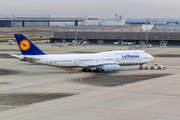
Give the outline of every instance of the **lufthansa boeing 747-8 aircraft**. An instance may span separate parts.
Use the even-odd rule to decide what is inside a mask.
[[[136,65],[140,65],[140,69],[141,69],[143,64],[147,63],[154,59],[151,55],[142,50],[124,51],[109,51],[91,54],[54,54],[48,55],[43,52],[30,41],[25,37],[21,34],[15,34],[15,37],[21,51],[22,55],[19,55],[11,54],[12,56],[17,57],[22,61],[32,62],[37,63],[50,65],[62,67],[78,67],[82,68],[82,71],[91,71],[91,68],[96,68],[97,71],[104,72],[118,71],[120,70],[120,66]]]

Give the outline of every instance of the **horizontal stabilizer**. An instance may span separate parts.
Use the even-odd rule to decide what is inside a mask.
[[[39,58],[35,57],[31,57],[23,55],[21,55],[9,54],[12,56],[20,59],[21,60],[41,60]]]
[[[9,54],[10,55],[14,57],[19,58],[20,56],[21,55]]]

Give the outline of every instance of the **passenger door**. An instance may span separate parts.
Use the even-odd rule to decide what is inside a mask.
[[[77,64],[77,58],[74,58],[74,63]]]
[[[118,55],[117,60],[118,64],[120,61],[120,57]]]
[[[144,56],[144,53],[140,53],[142,54],[139,54],[139,61],[142,61],[142,56]]]
[[[96,63],[99,63],[99,59],[97,57],[96,59]]]

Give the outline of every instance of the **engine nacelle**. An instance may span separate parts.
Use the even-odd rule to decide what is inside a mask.
[[[120,70],[120,65],[102,65],[101,67],[101,71],[104,72],[118,71]]]

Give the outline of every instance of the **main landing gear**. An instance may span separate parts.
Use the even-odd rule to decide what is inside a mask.
[[[90,72],[93,71],[89,68],[83,68],[82,71],[85,72]]]
[[[142,69],[142,65],[143,65],[142,63],[139,67],[140,71]]]

